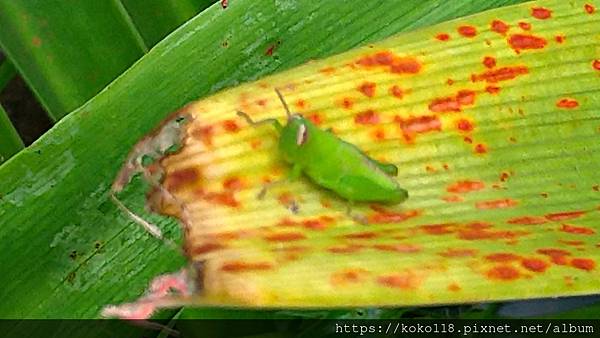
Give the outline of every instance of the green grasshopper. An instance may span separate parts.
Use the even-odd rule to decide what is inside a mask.
[[[279,141],[279,150],[285,160],[292,165],[290,180],[295,180],[303,173],[318,185],[332,191],[349,202],[374,202],[390,204],[400,203],[408,198],[408,192],[400,187],[392,176],[397,176],[398,168],[392,164],[380,162],[368,156],[356,146],[341,139],[329,131],[322,130],[299,114],[292,114],[288,106],[279,90],[275,90],[285,109],[287,117],[287,123],[284,127],[276,118],[270,118],[254,122],[245,112],[238,111],[237,114],[254,127],[264,124],[272,124],[280,134]]]

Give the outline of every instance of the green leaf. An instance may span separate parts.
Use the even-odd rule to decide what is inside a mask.
[[[162,272],[175,270],[184,263],[180,256],[164,247],[119,213],[107,197],[110,184],[133,144],[154,127],[170,112],[192,100],[232,85],[258,78],[275,71],[290,68],[311,59],[331,55],[366,42],[371,42],[406,29],[419,27],[517,1],[479,2],[459,7],[452,3],[434,1],[373,4],[359,0],[343,2],[321,1],[282,2],[237,0],[226,11],[215,5],[196,17],[157,46],[105,90],[61,122],[34,145],[14,157],[0,168],[0,236],[5,242],[1,254],[3,266],[0,314],[5,318],[32,317],[57,317],[84,318],[97,316],[102,305],[130,300],[141,294],[152,276]],[[138,182],[127,189],[123,197],[129,205],[142,205],[144,188]],[[147,216],[168,232],[176,232],[176,222]],[[264,55],[273,46],[272,56]]]
[[[180,25],[215,2],[214,0],[148,0],[144,1],[138,0],[122,0],[123,5],[131,17],[133,22],[143,38],[147,46],[153,46]]]
[[[25,147],[20,137],[11,122],[6,112],[0,104],[0,163],[2,163],[19,151]]]

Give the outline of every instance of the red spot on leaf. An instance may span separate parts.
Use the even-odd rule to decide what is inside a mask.
[[[519,52],[520,50],[535,49],[541,49],[546,46],[547,42],[544,38],[538,37],[532,35],[524,34],[514,34],[509,37],[508,41],[510,45],[515,51]]]
[[[350,245],[338,246],[330,247],[326,250],[330,252],[332,253],[341,254],[343,254],[354,253],[360,250],[364,247],[363,245],[351,244]]]
[[[446,196],[443,196],[442,199],[443,200],[449,203],[452,203],[461,202],[464,200],[461,196],[457,195],[450,195]]]
[[[368,271],[361,269],[347,269],[340,271],[336,272],[331,276],[330,280],[332,284],[337,286],[340,285],[358,283],[364,280],[367,273],[368,275]]]
[[[312,113],[314,114],[311,114],[307,117],[310,121],[316,125],[320,125],[323,123],[323,119],[321,115],[317,113]]]
[[[231,177],[224,180],[223,184],[223,188],[227,190],[240,190],[244,188],[244,184],[242,180],[240,178],[236,177]]]
[[[403,90],[397,85],[394,85],[390,87],[389,92],[391,95],[397,98],[402,99],[404,94]]]
[[[477,144],[474,149],[476,153],[481,154],[487,153],[487,147],[483,144]]]
[[[484,66],[488,68],[494,68],[496,65],[496,59],[493,57],[489,56],[485,56],[482,63],[483,63]]]
[[[192,136],[198,139],[203,142],[206,146],[212,146],[212,139],[214,135],[214,130],[213,126],[204,126],[192,131]]]
[[[589,271],[593,270],[595,267],[595,261],[591,259],[587,258],[573,258],[570,263],[571,266],[576,268],[579,269]]]
[[[600,60],[597,59],[593,61],[592,66],[594,69],[600,71]]]
[[[566,245],[576,246],[580,246],[585,244],[585,242],[580,240],[570,240],[560,239],[557,241]]]
[[[179,169],[169,173],[167,175],[164,183],[167,190],[177,190],[186,186],[187,185],[191,185],[195,183],[199,180],[200,176],[198,170],[195,168],[186,168],[184,169]]]
[[[518,24],[521,29],[527,31],[531,30],[531,24],[526,22],[519,22]]]
[[[345,97],[347,98],[343,98],[341,102],[341,106],[346,109],[352,109],[354,103],[352,99]]]
[[[385,139],[385,131],[383,129],[379,128],[378,128],[373,132],[372,136],[377,140],[380,141]]]
[[[593,14],[595,11],[595,7],[593,5],[589,4],[585,4],[584,7],[585,11],[589,14]]]
[[[368,97],[372,97],[375,95],[376,85],[375,83],[366,81],[358,87],[358,90],[366,96]]]
[[[458,130],[464,132],[470,132],[474,129],[473,125],[469,120],[463,119],[459,119],[456,124]]]
[[[296,241],[306,239],[305,235],[299,232],[282,232],[278,233],[275,233],[264,236],[265,240],[272,242],[283,242]]]
[[[272,264],[268,262],[252,262],[234,261],[224,263],[221,267],[221,270],[225,272],[234,273],[252,271],[260,271],[269,270],[273,268]]]
[[[474,191],[476,191],[484,189],[485,185],[483,182],[479,181],[474,181],[466,180],[464,181],[459,181],[455,183],[454,183],[447,187],[446,191],[453,193],[466,193]]]
[[[413,289],[418,287],[421,282],[421,278],[414,273],[407,272],[401,274],[399,273],[381,276],[377,278],[377,282],[380,284],[388,287],[404,289]]]
[[[407,57],[398,57],[391,52],[387,51],[384,51],[363,57],[356,62],[359,65],[367,68],[376,67],[387,67],[391,73],[402,74],[415,74],[419,72],[421,68],[421,66],[419,62],[413,58]]]
[[[459,112],[464,106],[469,105],[473,105],[475,101],[475,92],[471,90],[461,90],[455,96],[451,97],[435,98],[429,105],[429,110],[433,112]]]
[[[306,101],[302,99],[298,99],[295,103],[295,106],[299,109],[305,109],[307,105]]]
[[[561,249],[549,248],[546,248],[542,249],[538,249],[536,252],[543,255],[549,256],[554,264],[561,265],[566,265],[568,262],[566,257],[572,255],[569,251]]]
[[[220,250],[226,247],[225,246],[219,243],[213,242],[208,242],[201,245],[195,246],[194,246],[192,250],[192,255],[200,255],[219,250]]]
[[[485,259],[489,261],[498,262],[508,262],[520,260],[521,258],[520,256],[512,253],[494,253],[496,254],[492,254],[485,256]]]
[[[560,221],[578,218],[584,215],[586,211],[569,211],[571,212],[567,212],[553,213],[545,215],[545,216],[548,220],[555,221]]]
[[[478,250],[474,249],[460,249],[450,248],[445,251],[441,252],[438,253],[438,255],[448,258],[452,258],[469,257],[475,256],[477,254]]]
[[[510,174],[506,172],[503,172],[501,173],[499,178],[501,182],[506,182],[510,176]]]
[[[518,217],[510,219],[506,222],[510,224],[529,225],[537,225],[546,223],[547,221],[544,217],[534,216],[522,216],[524,217]]]
[[[334,73],[336,69],[333,67],[327,67],[320,69],[319,72],[326,74],[330,74]]]
[[[421,213],[417,210],[409,210],[405,212],[394,212],[383,210],[379,210],[379,212],[368,216],[369,223],[381,224],[390,223],[394,223],[401,222],[417,216]]]
[[[507,281],[518,279],[520,275],[519,271],[513,267],[505,265],[500,265],[488,270],[487,275],[491,279]]]
[[[489,85],[491,86],[486,86],[485,90],[490,94],[494,95],[499,93],[500,91],[500,87]]]
[[[240,128],[236,122],[232,120],[226,120],[223,122],[223,126],[224,130],[225,130],[232,133],[238,132],[240,129]]]
[[[232,191],[226,191],[224,192],[212,192],[208,193],[203,197],[208,201],[209,201],[213,203],[219,204],[231,207],[239,207],[240,203],[236,199]]]
[[[550,18],[552,15],[552,11],[548,9],[541,7],[533,7],[532,10],[531,15],[536,18],[542,20],[544,20]]]
[[[450,228],[455,226],[454,224],[432,224],[428,225],[421,225],[420,228],[426,233],[432,235],[441,235],[448,234],[454,232],[454,230]]]
[[[545,261],[541,259],[537,258],[525,258],[521,260],[521,265],[526,269],[535,272],[544,272],[549,266],[549,264]]]
[[[562,44],[565,40],[566,39],[564,35],[556,35],[555,37],[555,41],[560,44]]]
[[[496,83],[502,81],[514,79],[518,76],[523,75],[528,73],[528,68],[525,66],[514,66],[512,67],[504,67],[486,71],[480,74],[472,74],[471,79],[474,82],[484,81],[490,83]]]
[[[436,35],[436,39],[442,41],[448,41],[450,38],[449,34],[445,33],[441,33]]]
[[[403,244],[379,244],[373,245],[373,248],[382,251],[394,252],[405,253],[413,253],[418,252],[422,250],[420,246],[419,245],[411,244],[407,244],[401,243]]]
[[[262,107],[265,107],[267,104],[267,100],[265,99],[260,99],[256,101],[256,104]]]
[[[463,36],[468,38],[472,38],[476,36],[477,32],[476,28],[472,26],[468,25],[462,25],[464,26],[459,26],[457,30],[459,34]]]
[[[591,235],[595,233],[595,230],[591,228],[581,226],[577,226],[565,224],[562,224],[560,231],[575,234],[587,235]]]
[[[493,20],[491,24],[491,30],[498,33],[502,35],[504,35],[508,32],[509,28],[509,25],[508,25],[504,22],[500,20]]]
[[[574,99],[567,98],[563,98],[556,103],[557,108],[572,109],[577,108],[579,105],[578,101]]]
[[[406,119],[403,119],[397,115],[394,119],[395,122],[399,123],[401,129],[404,135],[405,139],[410,141],[414,138],[415,134],[424,133],[434,131],[441,131],[441,122],[437,116],[433,115],[426,115],[424,116],[414,117],[410,117]]]
[[[355,123],[360,124],[378,124],[380,121],[379,115],[374,111],[370,109],[363,112],[356,114],[354,118]]]
[[[515,200],[511,199],[506,198],[508,199],[491,200],[487,201],[481,201],[476,203],[476,207],[479,209],[490,209],[507,208],[516,206],[519,203]]]
[[[343,235],[343,238],[350,239],[372,239],[378,237],[378,234],[374,232],[357,232],[355,233],[354,233]]]
[[[448,291],[457,292],[461,290],[461,287],[456,283],[452,283],[447,286]]]

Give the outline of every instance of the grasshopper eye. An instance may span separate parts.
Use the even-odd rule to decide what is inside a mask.
[[[300,124],[300,125],[297,132],[296,144],[299,146],[303,145],[307,140],[308,134],[308,132],[306,127],[304,124]]]

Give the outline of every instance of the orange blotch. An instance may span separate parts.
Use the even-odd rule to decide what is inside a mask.
[[[470,257],[474,256],[477,254],[478,250],[474,249],[460,249],[450,248],[445,251],[441,252],[438,253],[438,255],[448,258]]]
[[[356,114],[354,118],[355,123],[360,124],[378,124],[380,121],[379,115],[374,111],[370,109],[363,112]]]
[[[340,105],[344,108],[347,109],[352,109],[354,102],[351,98],[346,98],[348,97],[344,98],[343,98]]]
[[[555,41],[558,43],[562,44],[565,40],[566,39],[564,35],[559,35],[555,36]]]
[[[546,46],[547,42],[544,38],[538,37],[532,35],[524,34],[514,34],[509,37],[508,42],[513,49],[518,52],[521,50],[534,49],[541,49]]]
[[[494,253],[496,254],[492,254],[485,256],[485,259],[489,261],[498,262],[508,262],[520,260],[521,258],[520,256],[512,253]]]
[[[252,149],[258,149],[262,144],[262,140],[258,139],[253,139],[255,140],[250,141],[250,145]]]
[[[375,139],[379,141],[384,140],[385,138],[385,131],[383,129],[379,128],[372,133],[372,134]]]
[[[403,119],[397,115],[394,119],[395,122],[399,123],[401,129],[404,135],[405,139],[410,141],[414,138],[415,134],[431,132],[432,131],[441,131],[441,122],[437,116],[433,115],[427,116],[411,117],[407,119]]]
[[[566,245],[575,246],[580,246],[585,244],[585,242],[580,240],[570,240],[560,239],[557,241]]]
[[[483,209],[485,210],[490,209],[507,208],[516,206],[519,203],[515,200],[511,199],[506,198],[508,199],[491,200],[487,201],[481,201],[476,203],[476,207],[479,209]]]
[[[223,184],[223,188],[227,190],[239,190],[243,189],[245,185],[241,179],[237,177],[231,177],[224,180]]]
[[[409,210],[405,212],[393,212],[380,209],[377,213],[368,216],[369,223],[381,224],[402,222],[410,218],[416,217],[421,214],[418,210]]]
[[[265,107],[267,104],[267,100],[265,99],[260,99],[256,101],[256,104],[262,107]]]
[[[390,95],[391,95],[397,98],[402,99],[404,94],[403,90],[397,85],[394,85],[390,87],[389,90]]]
[[[526,269],[535,272],[544,272],[549,266],[549,264],[545,261],[541,259],[537,258],[525,258],[521,260],[521,265]]]
[[[221,267],[221,270],[225,272],[234,273],[252,271],[260,271],[269,270],[273,268],[272,264],[268,262],[252,262],[234,261],[224,263]]]
[[[518,279],[521,276],[518,270],[510,266],[504,265],[500,265],[488,270],[487,275],[491,279],[507,281]]]
[[[389,51],[381,51],[383,52],[378,52],[372,55],[368,55],[358,60],[356,64],[366,68],[379,67],[386,67],[391,73],[402,74],[415,74],[419,72],[421,68],[421,64],[416,59],[408,57],[399,57]]]
[[[500,92],[500,87],[494,86],[487,86],[485,89],[487,93],[494,95]]]
[[[472,123],[468,120],[464,119],[459,119],[456,124],[458,130],[464,132],[468,132],[466,133],[473,131],[474,127]]]
[[[570,261],[570,265],[578,269],[589,271],[593,270],[595,267],[595,261],[591,259],[587,258],[575,258]]]
[[[361,282],[365,279],[365,275],[369,272],[363,269],[348,269],[339,271],[332,274],[330,280],[333,285],[340,285],[357,283]]]
[[[455,231],[451,228],[455,226],[454,224],[431,224],[429,225],[421,225],[419,228],[424,232],[431,235],[442,235],[452,233]]]
[[[298,99],[294,104],[299,109],[304,109],[308,106],[307,105],[306,101],[302,99]]]
[[[484,66],[488,68],[494,68],[496,65],[496,59],[493,57],[489,56],[485,56],[482,63],[483,63]]]
[[[234,192],[228,191],[224,191],[226,192],[218,192],[220,193],[214,192],[208,193],[203,197],[208,201],[214,203],[223,205],[231,207],[239,207],[240,205],[239,200],[238,202],[233,193]]]
[[[501,239],[514,240],[518,236],[526,234],[525,232],[503,231],[494,231],[489,229],[481,228],[472,228],[470,229],[461,229],[458,233],[458,238],[466,240],[485,240],[483,239],[496,240]]]
[[[310,121],[316,125],[320,125],[323,123],[323,119],[321,115],[317,113],[312,113],[314,114],[311,114],[307,117]]]
[[[407,253],[413,253],[418,252],[422,250],[420,246],[418,245],[410,244],[406,244],[402,243],[404,244],[379,244],[373,245],[373,248],[382,251],[392,252]]]
[[[38,36],[34,36],[34,38],[33,36],[31,42],[34,47],[40,47],[42,43],[42,41]]]
[[[595,234],[595,230],[591,228],[581,226],[577,226],[565,224],[562,224],[560,231],[574,234],[589,235]]]
[[[206,146],[212,146],[212,139],[214,135],[214,127],[212,126],[204,126],[192,131],[192,136],[198,139],[203,142]]]
[[[452,86],[454,84],[454,80],[453,80],[450,78],[448,78],[446,82],[447,85]]]
[[[565,265],[568,263],[567,256],[570,256],[571,254],[569,251],[561,249],[549,248],[545,248],[543,249],[539,249],[535,251],[538,253],[547,256],[549,256],[553,263],[559,265]]]
[[[476,191],[484,189],[485,185],[483,182],[479,181],[474,181],[466,180],[464,181],[459,181],[452,184],[446,188],[447,193],[448,192],[455,193],[466,193],[474,191]]]
[[[579,105],[578,101],[574,99],[565,98],[558,101],[557,101],[556,105],[558,108],[571,109],[577,108]]]
[[[457,292],[461,290],[461,287],[456,283],[452,283],[447,286],[448,291]]]
[[[476,36],[477,32],[476,28],[472,26],[468,25],[462,25],[464,26],[459,26],[457,30],[459,34],[463,36],[468,38],[472,38]]]
[[[418,287],[422,280],[422,278],[411,272],[401,273],[379,276],[376,281],[380,284],[388,287],[404,289],[414,289]]]
[[[483,144],[477,144],[474,149],[476,153],[481,154],[487,153],[487,147]]]
[[[578,218],[584,215],[586,211],[573,211],[569,212],[565,212],[546,214],[545,216],[548,220],[555,221],[560,221]]]
[[[532,10],[531,15],[536,18],[539,19],[544,20],[550,18],[552,15],[552,11],[548,9],[541,7],[533,7]]]
[[[595,11],[595,7],[593,5],[589,4],[585,4],[584,7],[585,11],[589,14],[593,14]]]
[[[475,101],[475,92],[471,90],[461,90],[455,96],[451,97],[435,98],[429,105],[429,110],[433,112],[459,112],[464,106],[469,105],[473,105]]]
[[[183,169],[179,169],[168,173],[164,182],[166,189],[170,191],[173,190],[177,190],[186,186],[187,185],[191,185],[195,183],[199,180],[200,176],[199,171],[195,168],[187,168]]]
[[[500,20],[495,20],[491,22],[490,28],[491,30],[498,33],[502,35],[504,35],[508,32],[509,28],[509,25],[508,25],[504,22]]]
[[[341,254],[354,253],[360,250],[364,247],[363,245],[351,244],[350,245],[340,246],[336,246],[327,248],[327,252],[328,251],[332,253]]]
[[[483,81],[490,83],[496,83],[502,81],[514,79],[518,76],[523,75],[528,73],[528,68],[525,66],[515,66],[511,67],[505,67],[499,68],[492,70],[488,70],[480,74],[472,74],[471,78],[472,82],[476,82]]]
[[[372,97],[375,95],[376,85],[376,84],[372,82],[364,81],[358,88],[358,90],[366,96],[368,97]]]
[[[234,121],[232,120],[224,120],[222,126],[223,124],[223,129],[228,132],[235,133],[239,131],[240,129],[239,125]]]
[[[319,72],[326,74],[330,74],[334,73],[336,69],[333,67],[327,67],[320,69]]]
[[[511,224],[528,225],[537,225],[546,223],[547,221],[544,217],[534,216],[523,216],[525,217],[520,217],[512,218],[507,221],[507,223]]]
[[[440,41],[448,41],[450,38],[449,34],[445,33],[441,33],[436,35],[436,39]]]
[[[327,216],[322,216],[320,217],[315,219],[311,219],[305,220],[302,222],[302,226],[308,229],[315,230],[322,230],[326,228],[328,224],[332,223],[335,220],[331,217]]]
[[[449,195],[447,196],[443,196],[441,199],[449,203],[452,203],[461,202],[464,200],[461,196],[455,195]]]
[[[355,233],[354,233],[343,235],[343,238],[350,239],[372,239],[378,237],[378,234],[374,232],[357,232]]]
[[[278,233],[270,234],[264,237],[266,241],[275,242],[283,242],[296,241],[306,239],[305,235],[299,232],[282,232]]]
[[[191,251],[192,255],[200,255],[219,250],[220,250],[226,247],[225,246],[219,243],[213,242],[208,242],[198,246],[194,246]]]
[[[499,178],[501,182],[506,182],[510,176],[510,174],[506,172],[503,172],[501,173]]]
[[[519,22],[518,24],[521,29],[527,31],[531,30],[531,24],[526,22]]]
[[[463,139],[464,142],[470,144],[474,143],[473,142],[472,138],[468,136],[465,136]]]

